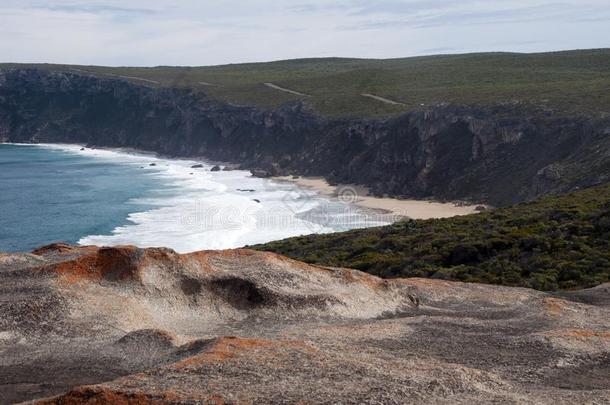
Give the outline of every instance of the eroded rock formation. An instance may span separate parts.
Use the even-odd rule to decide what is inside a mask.
[[[354,270],[316,267],[273,254],[246,250],[207,251],[181,255],[167,249],[75,247],[56,243],[28,254],[0,254],[0,398],[7,403],[34,399],[44,404],[119,403],[339,403],[471,403],[508,402],[556,403],[602,403],[610,398],[610,316],[609,284],[583,291],[551,295],[533,290],[420,279],[383,280]]]

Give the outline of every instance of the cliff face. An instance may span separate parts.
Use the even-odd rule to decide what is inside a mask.
[[[555,193],[606,182],[610,179],[610,119],[560,116],[551,112],[515,104],[483,108],[439,106],[389,119],[324,119],[309,111],[301,103],[289,104],[273,111],[262,111],[248,107],[228,105],[187,90],[149,88],[118,80],[102,79],[83,75],[31,70],[0,71],[0,140],[16,142],[70,142],[87,143],[93,146],[130,147],[153,151],[172,156],[201,156],[209,159],[238,162],[245,168],[261,168],[275,173],[324,176],[332,182],[360,183],[369,186],[374,193],[406,197],[472,200],[504,205],[551,193]]]

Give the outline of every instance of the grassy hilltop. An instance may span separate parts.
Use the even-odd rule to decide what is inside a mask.
[[[610,49],[601,49],[533,54],[499,53],[430,56],[383,60],[330,58],[293,60],[205,67],[111,67],[56,65],[27,65],[5,64],[0,67],[36,67],[45,69],[85,73],[103,77],[121,77],[126,80],[151,86],[185,87],[204,92],[216,98],[236,104],[270,108],[292,100],[303,99],[324,116],[390,116],[432,104],[445,103],[479,105],[518,101],[540,105],[564,112],[605,113],[610,112]],[[303,94],[299,95],[268,87],[265,82]],[[390,104],[361,94],[372,94],[399,104]]]
[[[593,286],[610,281],[610,184],[556,197],[545,197],[536,201],[474,215],[444,219],[399,222],[392,226],[352,231],[334,234],[298,237],[256,246],[257,249],[272,251],[306,262],[330,266],[354,268],[383,277],[426,277],[514,286],[530,287],[542,290],[568,289]]]

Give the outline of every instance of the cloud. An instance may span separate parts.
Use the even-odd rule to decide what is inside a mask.
[[[355,1],[350,4],[355,10],[350,13],[353,15],[366,16],[374,14],[391,14],[389,15],[403,14],[412,15],[416,13],[432,11],[438,10],[449,9],[456,5],[456,1],[452,0],[416,0],[398,1],[394,0],[392,1]],[[463,5],[470,2],[467,0],[460,3]]]
[[[383,19],[362,21],[357,24],[341,27],[341,29],[352,30],[381,29],[400,27],[427,28],[451,25],[455,26],[460,25],[487,24],[487,25],[500,24],[533,22],[552,18],[559,22],[579,14],[583,11],[582,7],[561,3],[549,3],[532,6],[497,9],[470,9],[466,11],[458,10],[446,10],[440,9],[435,13],[408,15],[398,19]]]
[[[0,4],[0,28],[5,35],[0,35],[0,57],[2,62],[41,62],[118,65],[202,65],[324,56],[383,58],[439,53],[494,51],[539,51],[578,48],[610,47],[610,15],[606,0],[306,0],[275,2],[260,0],[229,0],[217,1],[195,0],[168,1],[154,0],[89,0],[3,0]]]
[[[140,8],[129,8],[97,4],[74,4],[72,5],[61,5],[55,6],[51,5],[40,7],[34,7],[32,8],[44,9],[52,11],[56,11],[72,13],[86,13],[112,15],[125,15],[138,16],[155,14],[157,11],[152,9]]]

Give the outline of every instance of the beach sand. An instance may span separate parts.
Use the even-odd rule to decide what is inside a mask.
[[[465,205],[453,203],[446,203],[423,200],[405,200],[393,198],[381,198],[368,195],[368,190],[365,186],[349,185],[340,185],[334,186],[329,184],[324,178],[318,177],[302,177],[294,178],[290,176],[273,177],[273,180],[289,182],[296,184],[301,187],[309,188],[325,196],[337,199],[343,202],[353,204],[361,207],[388,212],[396,216],[418,219],[445,218],[456,216],[473,214],[478,212],[476,208],[481,204],[473,205]]]

